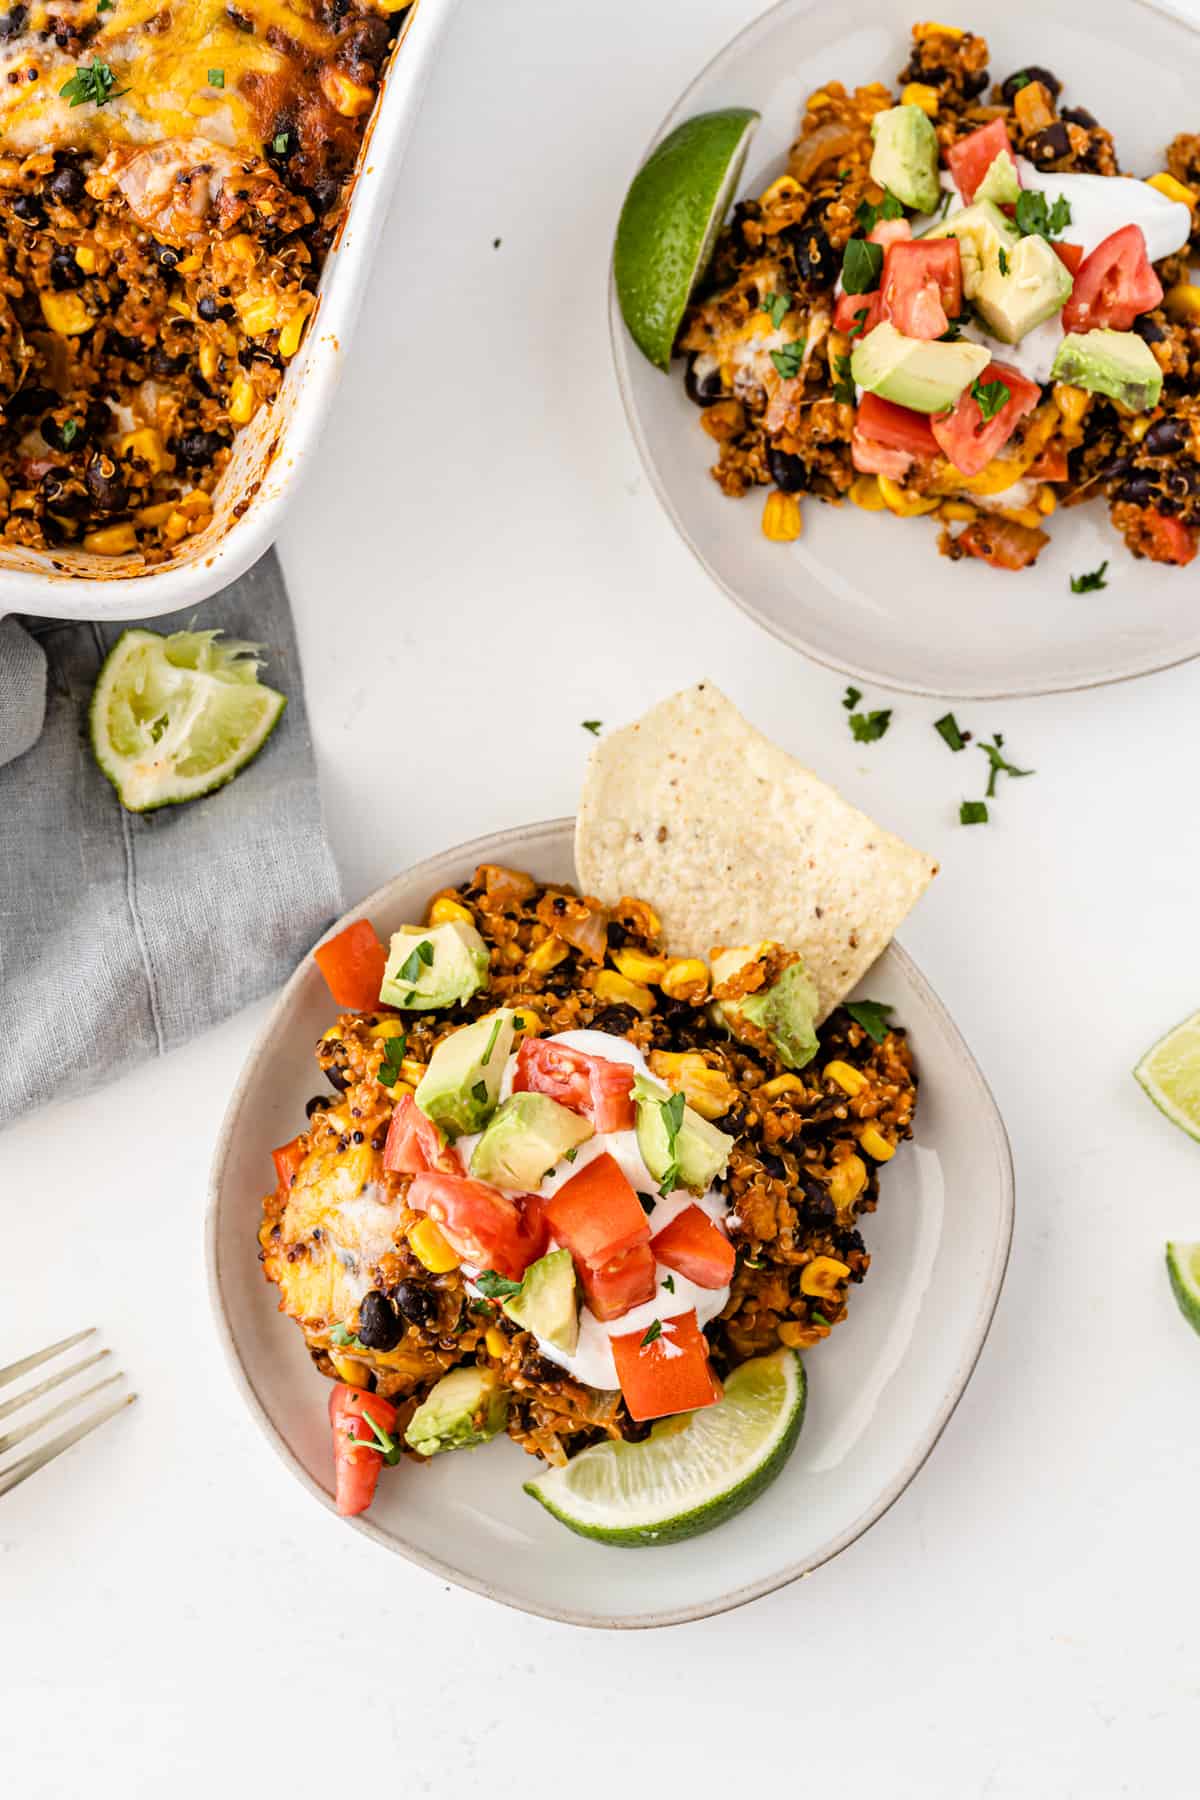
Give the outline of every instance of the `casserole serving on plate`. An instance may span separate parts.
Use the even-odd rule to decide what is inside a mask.
[[[268,546],[327,401],[366,270],[365,251],[415,111],[424,75],[454,0],[250,0],[241,8],[204,0],[180,13],[151,0],[86,1],[65,17],[42,4],[14,7],[0,19],[1,230],[4,272],[0,306],[0,595],[16,609],[90,617],[166,611],[199,599],[236,576]]]

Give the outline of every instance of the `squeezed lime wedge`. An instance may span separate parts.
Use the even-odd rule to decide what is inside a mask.
[[[1169,1242],[1166,1246],[1166,1264],[1173,1292],[1181,1312],[1196,1332],[1200,1334],[1200,1243]]]
[[[1158,1108],[1174,1123],[1195,1139],[1200,1140],[1200,1012],[1196,1012],[1171,1030],[1148,1051],[1134,1070],[1134,1076]]]
[[[124,632],[102,666],[89,707],[91,742],[97,763],[114,786],[125,809],[139,812],[196,799],[228,783],[259,752],[281,717],[287,697],[258,682],[259,646],[238,640],[221,641],[220,631],[179,632],[164,636],[141,628]]]
[[[615,1545],[637,1547],[680,1541],[712,1529],[749,1505],[779,1474],[799,1435],[805,1408],[806,1382],[800,1356],[789,1348],[741,1364],[727,1380],[723,1399],[710,1407],[658,1421],[643,1442],[610,1441],[590,1448],[525,1485],[525,1491],[578,1535]]]

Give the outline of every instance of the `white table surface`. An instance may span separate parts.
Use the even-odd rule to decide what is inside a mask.
[[[0,1363],[87,1322],[100,1322],[141,1392],[137,1408],[0,1504],[0,1759],[13,1797],[398,1793],[402,1796],[699,1793],[762,1783],[786,1792],[901,1798],[1176,1796],[1195,1793],[1200,1699],[1196,1580],[1200,1351],[1169,1299],[1161,1258],[1166,1236],[1200,1237],[1200,1150],[1156,1115],[1127,1073],[1142,1048],[1199,1002],[1195,745],[1200,665],[1093,694],[959,710],[1038,776],[1003,788],[987,830],[957,826],[959,797],[982,792],[982,755],[950,756],[930,726],[940,706],[896,696],[891,732],[875,747],[850,741],[838,680],[764,637],[719,595],[675,537],[643,479],[611,379],[604,276],[612,222],[642,142],[692,71],[756,10],[756,0],[676,0],[586,8],[554,0],[464,5],[427,96],[318,471],[284,535],[329,823],[350,898],[432,850],[498,826],[572,811],[589,739],[579,720],[626,721],[670,690],[708,673],[763,727],[883,821],[941,857],[944,872],[902,935],[976,1051],[1008,1121],[1019,1175],[1017,1228],[1008,1281],[977,1375],[928,1466],[888,1516],[832,1566],[742,1612],[664,1633],[607,1636],[549,1625],[451,1589],[343,1529],[296,1485],[245,1414],[217,1349],[205,1294],[200,1229],[211,1140],[263,1005],[114,1088],[31,1119],[0,1139],[4,1229]]]

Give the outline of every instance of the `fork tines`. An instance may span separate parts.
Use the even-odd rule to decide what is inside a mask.
[[[122,1411],[137,1398],[132,1391],[97,1406],[62,1432],[3,1467],[6,1453],[97,1395],[125,1381],[123,1370],[81,1389],[70,1393],[34,1418],[0,1434],[0,1495],[4,1494]],[[112,1353],[102,1348],[67,1367],[49,1375],[0,1404],[0,1422],[104,1361]],[[94,1327],[75,1334],[0,1369],[0,1389],[95,1336]]]

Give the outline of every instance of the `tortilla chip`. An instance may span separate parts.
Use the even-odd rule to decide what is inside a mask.
[[[716,687],[706,681],[663,702],[636,723],[606,737],[592,753],[577,818],[575,860],[582,891],[610,903],[626,895],[642,897],[656,907],[672,954],[708,956],[714,946],[736,946],[770,938],[801,952],[818,987],[822,1020],[853,988],[887,945],[899,924],[937,872],[937,863],[878,826],[748,724]]]

